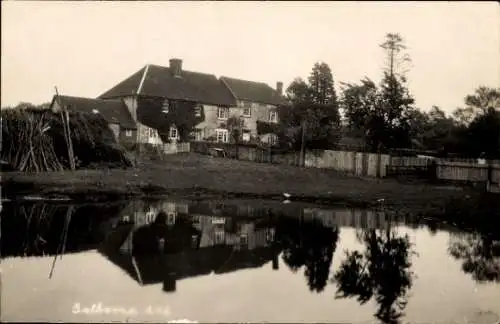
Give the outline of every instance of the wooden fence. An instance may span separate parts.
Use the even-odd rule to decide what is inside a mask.
[[[305,158],[305,167],[328,169],[343,172],[357,176],[377,177],[382,178],[390,176],[391,167],[403,169],[413,168],[418,170],[418,175],[427,179],[451,181],[456,182],[486,182],[490,171],[491,183],[497,187],[500,182],[500,161],[488,161],[493,165],[488,172],[488,165],[479,165],[475,159],[468,162],[455,162],[444,159],[438,159],[423,157],[411,157],[391,156],[387,154],[379,154],[344,151],[322,150],[306,151]],[[212,148],[223,149],[229,158],[257,162],[300,166],[300,152],[278,152],[269,148],[252,145],[239,145],[224,143],[202,142],[191,142],[190,151],[209,155]]]
[[[329,169],[348,173],[359,176],[378,177],[386,177],[386,166],[389,164],[390,156],[385,154],[377,154],[343,151],[321,150],[315,150],[313,151],[307,151],[305,155],[305,167],[309,167]],[[260,147],[253,145],[241,145],[237,146],[233,144],[223,143],[201,142],[191,142],[191,151],[203,154],[210,154],[210,150],[215,148],[225,150],[227,157],[242,160],[264,163],[291,165],[299,166],[301,161],[299,152],[278,152],[267,147]]]
[[[493,184],[500,184],[500,164],[491,162],[491,164],[482,165],[475,163],[454,162],[442,161],[438,161],[436,170],[437,178],[443,180],[467,182],[484,182],[488,180],[488,172],[491,172],[490,179]]]

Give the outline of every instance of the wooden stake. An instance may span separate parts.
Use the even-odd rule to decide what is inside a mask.
[[[64,226],[59,245],[58,246],[52,265],[51,270],[49,274],[49,279],[51,279],[55,266],[56,261],[60,251],[61,249],[61,253],[60,258],[62,258],[62,255],[65,251],[65,247],[66,243],[67,233],[69,225],[73,211],[74,206],[70,206],[67,212]]]
[[[75,163],[72,143],[70,130],[69,119],[69,114],[65,106],[60,103],[62,102],[59,102],[59,103],[61,107],[61,115],[63,126],[65,138],[68,149],[68,155],[70,166],[72,171],[75,171],[76,168]],[[57,87],[55,85],[56,96],[58,97],[59,95]]]

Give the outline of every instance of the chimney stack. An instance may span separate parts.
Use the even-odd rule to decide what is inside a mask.
[[[283,82],[279,81],[276,84],[276,90],[279,94],[280,95],[284,94],[283,93]]]
[[[170,67],[171,71],[174,76],[175,77],[179,77],[180,79],[182,72],[182,61],[181,59],[173,58],[169,61],[170,63]]]

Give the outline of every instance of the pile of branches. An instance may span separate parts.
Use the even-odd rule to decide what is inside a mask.
[[[49,110],[38,110],[30,108],[23,109],[10,109],[2,112],[2,139],[1,158],[18,171],[29,172],[58,171],[70,168],[69,156],[61,114],[56,114]],[[69,112],[69,123],[72,145],[77,168],[84,168],[92,164],[103,164],[114,167],[129,167],[133,164],[127,157],[124,150],[117,144],[113,132],[101,115],[76,112]]]
[[[24,109],[6,110],[2,112],[2,144],[1,153],[2,159],[6,161],[15,169],[21,171],[61,171],[63,167],[55,151],[52,138],[48,132],[51,126],[51,119],[48,115],[33,111],[29,111]]]

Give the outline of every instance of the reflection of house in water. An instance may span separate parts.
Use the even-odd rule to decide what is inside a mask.
[[[194,204],[188,211],[188,205],[171,202],[163,202],[154,204],[136,204],[132,216],[134,223],[127,226],[118,226],[108,239],[111,243],[101,248],[101,252],[141,284],[163,283],[166,291],[175,290],[176,281],[184,278],[213,273],[218,274],[242,269],[260,267],[272,260],[274,270],[278,268],[278,250],[274,244],[274,228],[265,222],[251,221],[242,217],[228,217],[230,213],[227,208],[222,211],[216,204]],[[154,222],[160,210],[166,213],[166,223]],[[143,254],[137,248],[138,244],[156,252]]]
[[[329,227],[339,226],[340,227],[351,227],[367,229],[374,229],[383,227],[386,221],[385,214],[371,210],[334,209],[327,210],[316,208],[307,208],[303,210],[304,220],[318,219],[322,222],[324,226]]]

